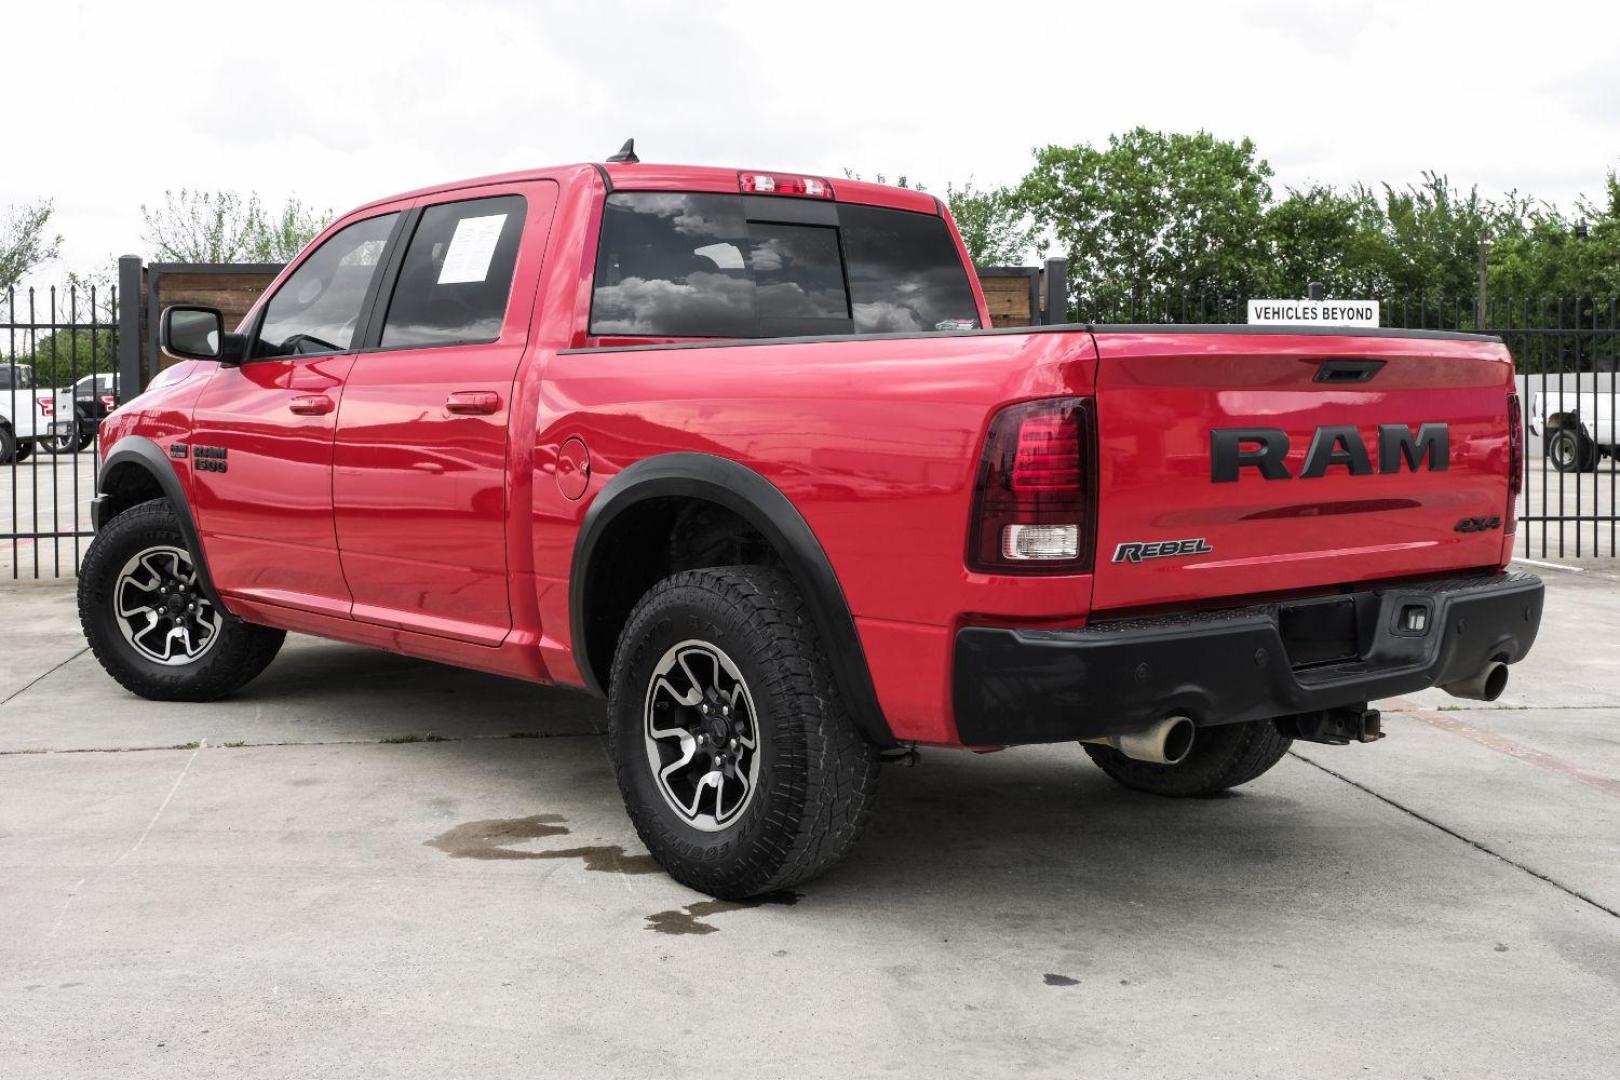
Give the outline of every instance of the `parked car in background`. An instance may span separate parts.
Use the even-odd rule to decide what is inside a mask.
[[[104,372],[83,376],[70,386],[49,392],[36,392],[35,397],[43,424],[37,444],[42,451],[55,454],[75,452],[87,448],[93,441],[103,419],[117,406],[117,377],[115,373]]]
[[[1530,432],[1543,436],[1544,452],[1556,471],[1563,473],[1581,472],[1595,470],[1602,456],[1617,457],[1616,406],[1616,390],[1580,390],[1552,387],[1543,390],[1532,387],[1530,391],[1528,421]]]
[[[34,369],[28,364],[0,363],[0,463],[24,460],[33,452],[40,425],[40,413],[35,397]]]

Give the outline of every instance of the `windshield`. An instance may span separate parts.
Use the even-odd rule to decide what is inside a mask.
[[[764,196],[622,191],[608,196],[597,260],[590,331],[594,335],[724,338],[895,332],[918,333],[976,328],[979,324],[971,286],[947,224],[940,216],[881,208]]]

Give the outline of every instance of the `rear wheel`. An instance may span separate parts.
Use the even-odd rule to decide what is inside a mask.
[[[1265,720],[1198,728],[1191,748],[1186,757],[1174,765],[1137,761],[1110,747],[1084,743],[1085,752],[1106,774],[1130,789],[1168,797],[1185,797],[1206,795],[1233,788],[1257,778],[1281,760],[1293,741],[1279,732],[1273,721]]]
[[[830,868],[850,851],[871,816],[878,770],[877,752],[859,734],[845,711],[822,650],[792,581],[780,572],[756,566],[685,571],[656,584],[636,605],[621,635],[611,675],[608,739],[619,785],[635,829],[655,859],[679,882],[722,899],[740,900],[803,883]]]
[[[112,519],[93,540],[80,571],[78,599],[81,625],[93,652],[106,671],[129,691],[153,700],[211,701],[233,692],[261,673],[279,651],[285,632],[242,622],[218,609],[201,590],[196,563],[169,503],[160,499],[141,504]]]
[[[1562,473],[1588,472],[1596,467],[1598,454],[1596,445],[1577,429],[1565,427],[1554,431],[1548,440],[1546,452],[1556,471]]]
[[[55,455],[73,453],[85,449],[93,440],[93,431],[81,419],[68,431],[38,440],[39,448],[44,452]]]

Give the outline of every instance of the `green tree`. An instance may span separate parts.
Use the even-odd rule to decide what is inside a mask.
[[[1373,192],[1359,185],[1344,193],[1324,184],[1301,190],[1290,190],[1285,198],[1268,208],[1265,215],[1267,254],[1255,276],[1254,290],[1267,296],[1288,297],[1303,296],[1310,282],[1321,282],[1330,297],[1381,297],[1388,291],[1390,270],[1394,255],[1381,206]]]
[[[284,262],[290,260],[332,220],[331,211],[318,212],[293,196],[276,213],[267,212],[256,192],[244,197],[233,191],[210,192],[182,189],[166,191],[164,204],[158,208],[140,207],[145,229],[143,237],[155,258],[164,261],[195,262]]]
[[[1530,211],[1526,229],[1494,240],[1489,257],[1488,282],[1490,293],[1504,303],[1529,297],[1585,297],[1606,299],[1620,295],[1620,177],[1609,171],[1602,202],[1583,197],[1577,201],[1572,216],[1553,206],[1538,206]]]
[[[1441,174],[1424,173],[1422,182],[1399,190],[1385,184],[1383,206],[1391,253],[1388,266],[1390,295],[1404,299],[1441,301],[1473,297],[1477,292],[1481,242],[1512,242],[1523,235],[1532,203],[1512,192],[1499,202],[1484,198],[1474,186],[1464,193]]]
[[[1252,141],[1231,142],[1202,131],[1192,135],[1137,129],[1109,138],[1108,146],[1048,146],[1035,151],[1035,166],[1018,187],[1018,198],[1038,228],[1069,254],[1071,290],[1077,298],[1121,291],[1149,304],[1189,290],[1248,289],[1265,260],[1264,214],[1271,195],[1271,167],[1257,156]]]
[[[75,330],[60,330],[40,337],[33,344],[31,356],[19,356],[19,362],[32,364],[37,387],[64,387],[89,374],[117,371],[117,360],[114,334],[111,328],[93,330],[86,327]]]
[[[0,311],[5,308],[9,291],[28,273],[57,256],[62,240],[61,236],[50,232],[48,225],[53,212],[53,202],[48,199],[34,203],[7,207],[0,217]]]
[[[947,184],[945,200],[973,263],[980,266],[1019,265],[1031,248],[1027,215],[1015,192],[1008,188],[978,189],[971,178],[962,185]]]

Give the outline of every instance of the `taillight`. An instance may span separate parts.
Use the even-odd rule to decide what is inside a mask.
[[[101,395],[101,401],[103,405],[109,412],[115,410],[117,406],[115,395],[110,394]]]
[[[830,199],[834,196],[829,182],[821,178],[768,173],[742,172],[738,174],[740,192],[755,194],[775,194]]]
[[[991,572],[1088,572],[1092,569],[1096,483],[1092,399],[1068,398],[1028,402],[1008,407],[997,414],[991,424],[976,485],[968,561],[975,569]]]
[[[1509,435],[1509,499],[1506,532],[1516,532],[1516,520],[1517,500],[1523,489],[1525,466],[1525,432],[1519,395],[1515,392],[1508,394]]]
[[[45,418],[50,418],[54,416],[54,402],[52,398],[48,396],[42,396],[37,399],[38,404],[42,414]]]

